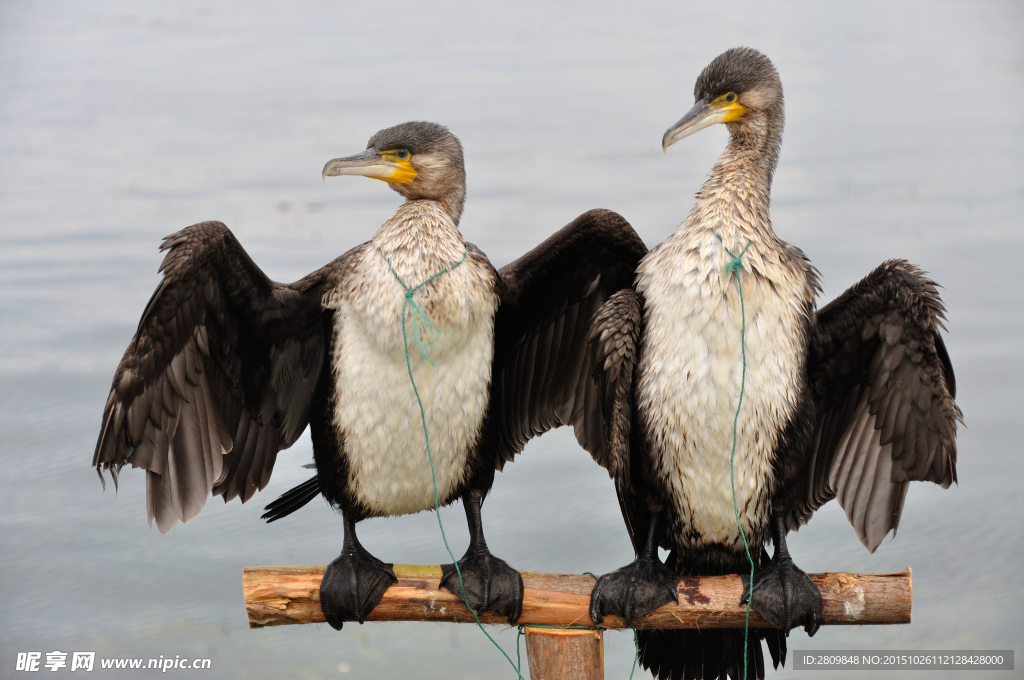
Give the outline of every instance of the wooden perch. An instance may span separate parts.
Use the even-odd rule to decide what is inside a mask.
[[[810,574],[823,597],[825,625],[901,624],[911,622],[912,594],[911,569],[887,574],[832,573]],[[325,622],[319,603],[319,587],[326,565],[251,567],[243,569],[243,589],[250,627]],[[666,605],[633,623],[637,628],[660,629],[700,628],[743,628],[746,607],[740,604],[742,585],[739,575],[710,577],[683,577],[678,587],[679,603]],[[475,619],[457,596],[439,587],[441,572],[438,566],[393,565],[398,581],[388,589],[381,602],[366,619],[372,621],[423,621],[472,623]],[[520,624],[576,625],[593,626],[589,616],[590,594],[595,581],[589,575],[557,574],[523,571],[525,594]],[[487,611],[480,616],[482,623],[507,624],[505,617]],[[602,625],[606,628],[624,628],[627,624],[620,617],[608,616]],[[751,610],[749,626],[763,628],[771,625]]]

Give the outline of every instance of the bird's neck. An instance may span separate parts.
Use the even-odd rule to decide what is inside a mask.
[[[451,218],[456,226],[459,224],[464,207],[466,195],[465,185],[460,186],[462,187],[453,188],[444,198],[437,201],[440,206],[444,209]]]
[[[729,156],[736,162],[740,162],[757,169],[759,177],[766,191],[770,190],[781,146],[783,123],[783,115],[779,106],[778,110],[760,113],[738,122],[727,124],[730,132],[730,140],[722,160]]]
[[[453,218],[449,209],[442,202],[426,199],[406,201],[380,228],[371,241],[383,254],[394,262],[421,261],[429,268],[440,270],[463,257],[467,245],[458,228],[457,219]]]
[[[420,174],[415,181],[409,184],[389,184],[392,189],[406,198],[406,205],[417,203],[423,201],[430,201],[440,206],[457,226],[460,221],[464,206],[466,196],[465,173],[460,169],[453,172],[438,173],[435,168],[428,165],[420,165]]]
[[[427,202],[437,205],[447,214],[453,224],[457,227],[460,221],[464,206],[466,195],[465,183],[460,182],[453,182],[448,186],[438,189],[436,180],[431,185],[431,193],[425,193],[417,187],[396,184],[392,184],[391,187],[406,198],[406,206]]]
[[[695,231],[714,232],[731,243],[749,240],[762,241],[776,241],[770,218],[770,190],[781,139],[781,126],[770,125],[770,121],[754,120],[741,127],[730,127],[730,141],[699,192],[693,210],[681,229],[691,234]]]

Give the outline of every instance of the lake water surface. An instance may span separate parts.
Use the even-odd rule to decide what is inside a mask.
[[[1024,517],[1022,436],[1024,321],[1024,40],[1024,5],[1018,2],[792,3],[502,3],[218,3],[8,2],[0,6],[0,599],[0,677],[13,677],[17,651],[96,651],[99,657],[210,657],[206,678],[514,678],[479,630],[456,625],[388,624],[247,629],[239,582],[243,565],[327,563],[341,548],[342,521],[320,502],[271,527],[258,520],[263,506],[308,475],[309,436],[280,455],[270,487],[246,506],[211,501],[201,517],[163,537],[145,523],[144,474],[126,469],[119,492],[103,491],[89,464],[111,375],[157,282],[159,238],[200,220],[224,220],[271,278],[292,281],[370,237],[400,201],[384,184],[353,177],[319,182],[325,161],[361,150],[374,131],[409,119],[448,124],[465,145],[469,190],[462,231],[501,267],[585,210],[601,206],[622,212],[651,247],[675,229],[726,140],[724,127],[709,129],[661,153],[660,136],[692,105],[692,85],[702,66],[727,47],[750,44],[772,57],[784,82],[788,119],[773,196],[773,220],[779,236],[802,247],[822,272],[827,302],[890,256],[917,262],[944,286],[952,357],[967,427],[959,431],[959,485],[948,490],[917,483],[909,494],[898,538],[869,555],[834,502],[789,541],[796,562],[808,571],[914,571],[914,623],[905,627],[823,628],[813,639],[794,631],[790,649],[1014,649],[1024,653]],[[499,477],[484,509],[493,552],[521,569],[606,573],[633,558],[610,481],[564,429],[538,439]],[[432,514],[368,521],[359,536],[385,562],[434,564],[448,561]],[[607,678],[627,678],[633,656],[629,634],[607,634]],[[441,510],[458,554],[467,541],[462,508]],[[501,629],[498,639],[514,649],[515,629]],[[906,677],[969,677],[965,673],[920,673]],[[773,677],[807,677],[788,668]]]

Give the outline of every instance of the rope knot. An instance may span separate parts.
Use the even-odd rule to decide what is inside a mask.
[[[406,308],[412,308],[412,329],[413,343],[419,351],[422,357],[428,361],[432,366],[436,365],[435,360],[440,351],[435,351],[443,341],[446,331],[433,324],[424,310],[413,298],[416,292],[436,278],[457,268],[464,262],[468,255],[468,246],[463,255],[457,262],[434,274],[416,286],[410,287],[403,281],[388,258],[384,256],[391,272],[397,281],[405,291],[403,304],[401,313],[403,337],[406,347],[406,352],[408,360],[408,335],[406,327]]]
[[[729,248],[725,246],[722,237],[715,231],[716,237],[722,245],[726,252],[732,259],[725,264],[723,271],[726,277],[736,274],[738,279],[738,273],[743,267],[742,258],[752,244],[752,240],[748,240],[748,242],[739,255],[734,254]]]
[[[741,270],[743,266],[742,261],[740,257],[733,257],[735,258],[726,263],[724,267],[724,272],[727,277]]]

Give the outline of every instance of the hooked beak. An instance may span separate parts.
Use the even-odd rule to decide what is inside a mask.
[[[322,181],[328,176],[353,175],[359,175],[393,183],[408,184],[416,176],[416,172],[408,160],[400,160],[387,154],[378,153],[375,149],[369,148],[362,152],[348,157],[333,159],[324,166],[322,173]]]
[[[721,98],[709,103],[702,98],[698,100],[690,110],[677,122],[665,132],[662,143],[663,151],[676,142],[702,129],[718,123],[729,122],[738,118],[745,112],[745,107],[737,103],[725,103]]]

